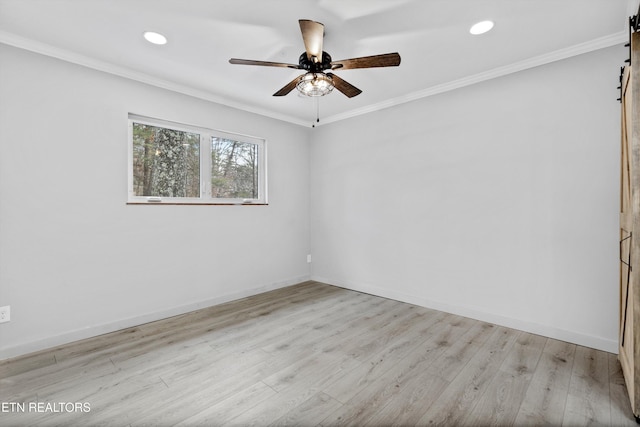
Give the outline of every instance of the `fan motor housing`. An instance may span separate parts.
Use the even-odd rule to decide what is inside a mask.
[[[308,59],[306,51],[300,55],[299,59],[299,63],[300,67],[308,71],[313,72],[321,72],[327,69],[331,69],[331,64],[332,58],[327,52],[323,51],[322,54],[322,60],[318,62],[313,62]]]

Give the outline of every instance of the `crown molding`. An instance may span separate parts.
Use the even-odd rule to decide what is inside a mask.
[[[576,45],[551,52],[487,71],[417,91],[379,103],[374,104],[361,108],[352,110],[336,115],[323,118],[323,124],[339,121],[377,111],[420,99],[450,91],[507,75],[576,56],[627,42],[628,35],[626,31],[616,33]]]
[[[102,61],[0,30],[0,43],[48,56],[128,79],[248,112],[306,127],[308,127],[308,122],[298,118],[230,100],[205,91],[159,78],[124,67]],[[331,116],[323,118],[322,125],[343,120],[377,111],[468,86],[514,73],[623,43],[627,42],[628,34],[626,30],[616,33],[504,66],[466,77],[434,86],[385,101]]]
[[[75,64],[142,83],[179,93],[244,111],[295,124],[307,127],[308,122],[286,115],[277,113],[270,110],[258,108],[250,105],[233,101],[216,95],[212,93],[163,79],[144,73],[96,59],[47,44],[29,39],[6,32],[0,30],[0,43],[58,59]]]

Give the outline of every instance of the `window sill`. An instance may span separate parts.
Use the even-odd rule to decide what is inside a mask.
[[[204,202],[200,203],[188,202],[181,203],[175,202],[153,202],[141,201],[139,202],[127,202],[126,205],[169,205],[178,206],[183,205],[194,206],[198,206],[202,205],[207,206],[268,206],[268,203],[241,203],[243,202],[235,203],[226,202],[220,203]]]

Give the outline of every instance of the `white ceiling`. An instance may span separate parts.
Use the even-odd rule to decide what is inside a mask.
[[[597,49],[624,43],[627,37],[627,17],[637,12],[638,0],[40,0],[0,0],[0,42],[23,48],[253,112],[307,126],[315,120],[316,102],[292,92],[284,98],[271,95],[302,72],[294,69],[235,65],[227,63],[231,57],[269,61],[296,63],[304,48],[297,19],[312,19],[325,24],[324,49],[336,60],[398,51],[403,59],[399,67],[334,71],[341,77],[361,89],[363,94],[350,99],[336,91],[320,99],[321,122],[330,122]],[[487,34],[472,37],[468,31],[473,23],[489,19],[495,21],[495,28]],[[165,46],[150,45],[141,36],[146,30],[161,32],[170,40]]]

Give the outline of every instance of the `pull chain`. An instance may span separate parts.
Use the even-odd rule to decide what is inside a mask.
[[[320,123],[319,122],[319,105],[320,97],[316,97],[316,123]],[[313,125],[312,123],[312,128],[315,128],[315,122]]]

